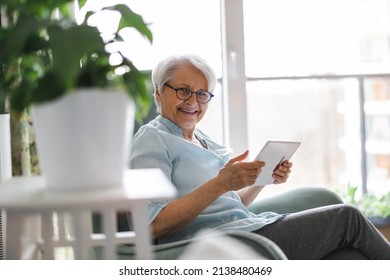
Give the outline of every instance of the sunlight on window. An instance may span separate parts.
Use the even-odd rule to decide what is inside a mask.
[[[276,76],[355,73],[380,72],[386,72],[390,69],[389,40],[390,13],[389,2],[385,0],[366,1],[356,0],[321,0],[317,1],[305,0],[290,1],[286,0],[244,0],[245,32],[246,71],[248,76]]]
[[[153,34],[153,44],[150,44],[141,38],[139,34],[135,32],[130,28],[122,35],[126,41],[126,53],[135,63],[140,69],[150,69],[159,61],[169,55],[192,53],[196,53],[202,56],[210,62],[219,76],[221,75],[220,23],[219,6],[219,1],[201,0],[193,1],[171,0],[141,0],[143,1],[131,0],[114,1],[108,0],[88,0],[86,10],[96,10],[102,7],[116,3],[125,3],[135,12],[141,15],[145,21],[149,24]],[[109,30],[117,20],[114,15],[106,14],[102,14],[96,21],[102,29]]]
[[[189,1],[175,0],[121,0],[88,0],[86,7],[80,12],[79,18],[88,10],[99,10],[105,6],[120,3],[125,3],[135,12],[142,16],[145,22],[148,23],[153,34],[153,44],[151,44],[132,28],[128,28],[122,35],[125,41],[120,47],[125,56],[129,57],[140,70],[150,70],[162,59],[170,55],[193,53],[200,55],[208,61],[216,73],[217,77],[222,77],[220,21],[220,0],[193,0]],[[200,123],[199,127],[216,140],[222,143],[223,136],[222,127],[222,106],[221,87],[217,86],[214,92],[215,96],[209,106],[208,113]],[[113,13],[104,13],[96,17],[91,23],[97,27],[108,36],[113,26],[117,26],[119,18]]]
[[[390,111],[388,105],[390,98],[390,0],[320,0],[316,1],[304,0],[291,1],[287,0],[244,0],[246,74],[253,79],[247,83],[249,149],[256,149],[269,138],[296,140],[302,141],[302,146],[294,158],[294,170],[289,184],[299,186],[308,184],[339,188],[345,187],[349,184],[361,187],[363,183],[363,164],[367,170],[367,183],[369,191],[381,193],[387,192],[390,181],[390,136]],[[365,146],[367,157],[366,162],[361,154],[362,121],[366,121],[365,130],[367,139]],[[365,119],[361,119],[359,100],[360,93],[365,97]],[[381,74],[389,74],[384,78],[369,78],[368,74]],[[265,77],[280,77],[274,80],[266,80]],[[350,75],[344,78],[335,75]],[[307,76],[301,80],[298,76]],[[316,79],[312,76],[323,76]]]

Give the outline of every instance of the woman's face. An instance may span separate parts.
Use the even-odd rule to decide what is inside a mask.
[[[162,93],[156,92],[156,99],[161,105],[161,112],[162,116],[172,121],[184,130],[193,130],[196,124],[201,120],[208,108],[208,103],[204,104],[197,102],[195,93],[187,100],[183,101],[176,97],[176,91],[164,85]],[[190,89],[193,91],[204,90],[208,90],[208,82],[202,72],[192,66],[187,66],[179,67],[172,79],[166,83],[175,88],[181,88],[185,87]]]

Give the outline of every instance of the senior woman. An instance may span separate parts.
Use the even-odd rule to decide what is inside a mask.
[[[264,166],[263,162],[247,162],[248,150],[230,160],[231,150],[217,143],[196,127],[197,123],[203,118],[214,95],[212,93],[216,84],[216,77],[210,66],[201,58],[195,55],[169,57],[158,64],[152,73],[155,101],[159,114],[156,118],[140,128],[134,137],[131,151],[130,168],[160,168],[178,190],[177,198],[170,201],[151,201],[149,205],[149,217],[153,236],[158,244],[191,238],[200,229],[209,228],[220,230],[239,230],[253,232],[267,237],[279,245],[289,259],[321,259],[341,247],[354,247],[357,253],[371,259],[390,259],[390,245],[356,208],[344,204],[318,208],[293,214],[280,214],[271,212],[251,213],[247,208],[262,190],[263,186],[252,186]],[[274,171],[275,184],[284,183],[288,178],[293,163],[285,161]]]

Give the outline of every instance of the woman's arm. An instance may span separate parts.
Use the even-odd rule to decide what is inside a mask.
[[[225,187],[219,184],[217,177],[209,181],[189,194],[180,198],[173,200],[167,204],[165,208],[161,210],[161,211],[151,225],[152,229],[152,236],[155,238],[173,233],[183,227],[194,219],[211,203],[226,192]]]
[[[236,191],[251,185],[254,183],[264,163],[260,162],[242,162],[246,157],[248,153],[246,152],[232,159],[220,170],[219,174],[189,194],[180,198],[174,200],[168,203],[164,209],[160,212],[152,223],[152,234],[154,238],[170,234],[185,226],[198,216],[204,209],[219,197],[228,191]]]

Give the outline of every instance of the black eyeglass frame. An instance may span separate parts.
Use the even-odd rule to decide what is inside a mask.
[[[193,91],[187,87],[175,88],[172,86],[166,83],[163,84],[176,92],[176,94],[177,98],[181,100],[185,101],[191,98],[194,93],[196,94],[196,98],[197,102],[202,103],[200,104],[205,104],[209,102],[214,96],[215,95],[207,91],[203,90]],[[208,93],[210,97],[206,102],[203,102],[199,101],[198,97],[198,93]],[[180,90],[182,90],[185,89],[189,91],[190,93],[190,94],[187,99],[186,97],[185,99],[179,97],[178,92]]]

